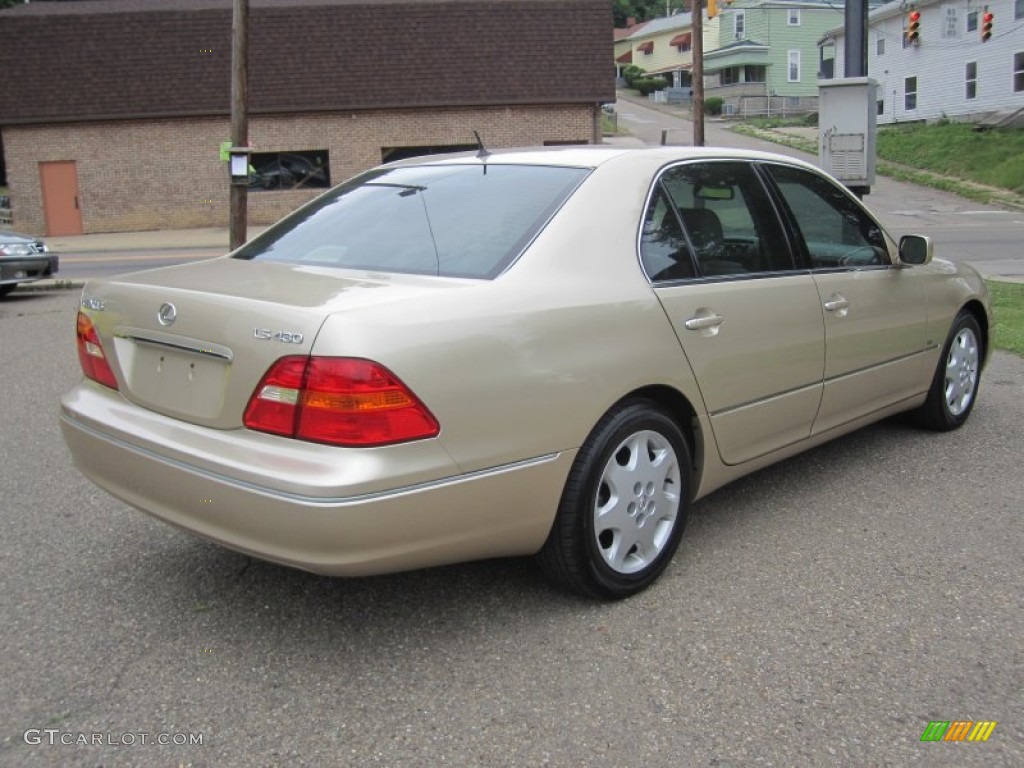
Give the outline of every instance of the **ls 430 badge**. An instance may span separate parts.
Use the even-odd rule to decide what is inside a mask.
[[[302,333],[285,331],[277,331],[261,328],[254,328],[254,338],[262,340],[271,340],[287,343],[302,344],[304,337]]]

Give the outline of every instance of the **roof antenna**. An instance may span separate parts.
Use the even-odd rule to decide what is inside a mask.
[[[492,154],[485,148],[479,133],[475,129],[473,132],[476,138],[478,149],[477,157],[484,160]]]

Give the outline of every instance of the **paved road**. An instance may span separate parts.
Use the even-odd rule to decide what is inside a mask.
[[[1024,212],[1006,210],[974,202],[948,193],[879,176],[865,202],[878,216],[893,236],[911,233],[927,234],[935,240],[937,255],[957,261],[968,261],[987,276],[995,275],[1024,277],[1024,254],[1020,246],[1024,239]],[[662,131],[670,130],[670,143],[692,144],[692,123],[677,116],[630,101],[621,100],[617,105],[620,124],[646,144],[660,144]],[[708,120],[705,127],[706,144],[772,151],[813,161],[817,158],[804,152],[733,132],[725,122]]]
[[[181,248],[150,250],[75,252],[61,252],[59,278],[64,279],[78,279],[94,277],[104,277],[142,269],[148,269],[211,258],[223,255],[227,252],[228,248],[187,247]]]
[[[18,294],[0,303],[3,462],[0,466],[0,648],[0,766],[540,766],[644,767],[730,766],[1019,766],[1024,764],[1024,596],[1022,592],[1024,359],[996,355],[970,422],[956,434],[926,434],[889,421],[750,477],[700,502],[677,559],[658,585],[631,601],[600,605],[553,592],[527,561],[497,561],[372,579],[331,580],[261,563],[190,538],[111,499],[76,474],[57,433],[56,402],[78,377],[72,336],[77,294]],[[987,744],[921,743],[929,720],[993,720],[999,722]],[[202,746],[142,746],[140,733],[202,736]],[[61,746],[97,734],[116,745]]]

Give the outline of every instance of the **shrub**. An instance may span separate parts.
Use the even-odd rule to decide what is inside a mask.
[[[629,88],[635,88],[634,82],[644,76],[645,72],[641,67],[634,65],[628,65],[623,70],[622,76]]]
[[[709,97],[704,100],[704,105],[703,110],[706,115],[719,115],[722,113],[723,105],[723,99],[720,97]]]
[[[803,118],[802,123],[806,126],[818,126],[818,112],[813,112],[808,114]]]
[[[640,94],[645,96],[653,92],[662,90],[668,86],[668,81],[662,77],[653,77],[649,78],[642,78],[635,81],[633,87],[640,92]]]

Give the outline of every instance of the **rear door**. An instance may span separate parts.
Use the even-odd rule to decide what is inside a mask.
[[[696,375],[723,462],[737,464],[808,437],[820,402],[824,361],[824,336],[822,310],[814,280],[807,270],[796,269],[787,240],[765,187],[749,163],[733,161],[707,161],[677,165],[664,171],[654,189],[646,213],[641,245],[644,267],[671,322]]]
[[[763,166],[773,178],[801,236],[800,246],[811,266],[825,318],[825,369],[823,399],[813,432],[825,431],[920,393],[929,380],[928,369],[930,363],[925,296],[919,270],[901,268],[891,263],[890,244],[880,226],[848,193],[817,173],[786,165],[767,164]]]

